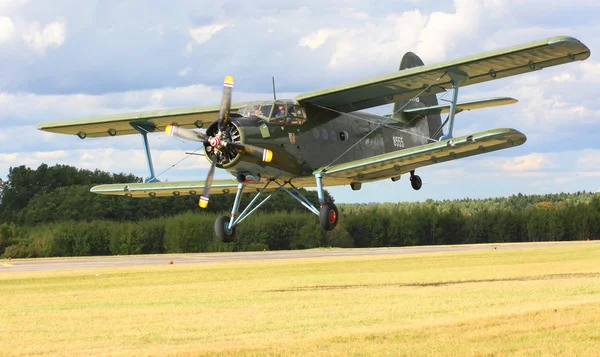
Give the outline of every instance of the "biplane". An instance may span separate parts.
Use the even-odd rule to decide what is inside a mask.
[[[575,38],[563,36],[550,38],[426,66],[416,54],[409,52],[402,57],[399,71],[355,82],[300,94],[293,99],[232,103],[233,77],[225,77],[222,99],[219,106],[192,107],[42,123],[37,129],[57,133],[75,135],[81,139],[137,134],[141,136],[150,175],[141,183],[107,184],[90,188],[93,193],[137,197],[200,195],[199,207],[206,208],[211,194],[226,194],[236,192],[231,215],[219,217],[215,223],[215,233],[223,242],[231,242],[235,236],[236,227],[254,212],[278,190],[284,191],[317,216],[323,229],[333,230],[340,218],[335,203],[325,201],[323,190],[327,186],[349,185],[352,190],[360,190],[363,183],[387,179],[398,181],[402,175],[409,174],[412,188],[419,191],[423,180],[414,172],[422,167],[518,146],[526,142],[526,136],[513,128],[501,128],[454,137],[455,114],[464,111],[516,103],[516,99],[504,97],[458,102],[458,92],[461,87],[541,70],[545,68],[587,59],[590,55],[590,49]],[[148,142],[148,134],[161,132],[195,142],[211,164],[206,180],[178,182],[161,182],[156,178]],[[309,201],[297,188],[317,186],[318,206]],[[393,103],[393,111],[386,115],[375,115],[362,110]],[[255,195],[239,215],[243,190],[255,191]],[[225,180],[212,180],[216,168],[227,170],[234,178]],[[439,104],[437,94],[453,93],[447,103]]]

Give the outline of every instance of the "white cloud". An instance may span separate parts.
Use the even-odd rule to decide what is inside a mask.
[[[511,158],[505,158],[496,160],[492,165],[503,171],[513,172],[538,171],[554,167],[553,163],[548,154],[537,153],[533,153],[528,155]]]
[[[489,9],[497,10],[506,7],[503,1],[488,1],[484,4],[480,1],[456,0],[456,11],[452,13],[437,11],[427,15],[417,9],[397,14],[389,14],[384,17],[372,18],[367,13],[344,11],[345,16],[351,23],[345,27],[336,28],[332,27],[321,28],[301,38],[297,44],[315,49],[323,47],[327,42],[331,42],[332,52],[329,62],[329,68],[344,69],[360,68],[367,60],[371,66],[384,66],[397,61],[405,52],[412,50],[419,54],[425,62],[438,61],[445,59],[450,51],[454,50],[457,44],[476,38],[481,24],[481,20]]]
[[[10,17],[3,16],[1,17],[0,18],[0,44],[1,44],[8,41],[12,36],[14,31],[14,25]]]
[[[585,171],[596,171],[600,170],[600,149],[585,149],[578,159],[576,166],[578,170]]]
[[[178,71],[178,75],[182,77],[186,76],[191,70],[191,68],[189,67],[185,67],[187,68],[184,68]]]
[[[555,82],[561,83],[562,82],[571,82],[575,80],[575,76],[570,73],[564,72],[551,78]]]
[[[421,31],[417,48],[418,53],[425,59],[433,61],[439,61],[447,57],[447,52],[454,49],[458,41],[463,41],[477,37],[477,31],[480,25],[480,20],[484,15],[484,8],[478,1],[466,0],[456,0],[456,13],[435,12],[430,15],[426,25]]]
[[[328,28],[324,28],[316,31],[308,35],[301,38],[298,45],[303,46],[310,47],[311,49],[315,49],[319,47],[325,43],[325,41],[331,37],[336,35],[342,31],[340,30],[332,29]]]
[[[102,95],[87,95],[83,94],[63,95],[37,95],[29,93],[9,94],[0,92],[0,122],[10,123],[17,117],[21,125],[32,123],[24,119],[33,118],[38,122],[61,120],[80,117],[107,115],[117,113],[151,110],[173,107],[179,107],[216,104],[220,98],[221,92],[205,85],[192,85],[192,86],[111,93]],[[234,98],[243,95],[243,93],[235,93]]]
[[[31,25],[29,32],[24,35],[23,38],[28,45],[36,52],[43,55],[47,49],[51,47],[59,47],[64,43],[66,36],[66,25],[62,22],[54,22],[46,25],[40,31],[40,24],[36,22]]]
[[[594,61],[588,61],[580,63],[580,68],[581,76],[583,80],[589,83],[600,84],[600,62]]]
[[[229,25],[225,23],[215,24],[198,27],[194,28],[190,28],[188,31],[190,35],[198,44],[202,44],[210,40],[215,34],[223,29]]]

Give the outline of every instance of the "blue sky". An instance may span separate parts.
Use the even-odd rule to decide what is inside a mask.
[[[0,0],[0,131],[0,177],[5,178],[9,168],[23,164],[35,168],[40,164],[68,164],[83,168],[147,175],[140,138],[134,136],[86,140],[35,130],[39,122],[153,109],[219,104],[223,76],[229,74],[235,77],[234,101],[271,98],[271,75],[276,77],[278,96],[291,98],[300,93],[395,71],[404,52],[415,51],[427,64],[557,35],[572,35],[586,44],[593,53],[588,60],[461,89],[460,100],[506,95],[519,99],[519,104],[458,114],[454,133],[459,135],[501,127],[512,127],[525,133],[529,140],[521,147],[419,169],[424,185],[418,193],[411,189],[406,176],[394,184],[387,180],[364,185],[362,191],[351,191],[349,187],[329,188],[338,202],[387,202],[506,196],[518,193],[546,193],[600,190],[600,105],[597,100],[600,83],[600,64],[595,53],[600,44],[600,5],[597,1],[519,0],[402,1],[260,1],[120,1],[98,0],[65,1]],[[150,139],[157,173],[167,169],[195,147],[155,133]],[[169,181],[194,178],[204,180],[208,164],[202,157],[191,157],[159,177]],[[379,107],[371,111],[386,112],[390,107]]]

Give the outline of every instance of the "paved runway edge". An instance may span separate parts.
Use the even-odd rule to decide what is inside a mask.
[[[9,262],[5,260],[0,261],[0,274],[7,273],[72,270],[88,269],[154,266],[167,265],[172,261],[179,265],[184,264],[202,264],[224,262],[319,258],[332,257],[372,256],[456,252],[493,250],[495,246],[500,250],[548,248],[562,246],[597,245],[600,241],[574,241],[568,242],[514,243],[470,245],[439,246],[403,247],[369,248],[296,250],[290,251],[246,252],[226,253],[188,253],[153,255],[112,256],[35,259],[15,259]]]

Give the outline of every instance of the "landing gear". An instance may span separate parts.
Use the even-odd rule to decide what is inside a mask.
[[[322,175],[319,173],[315,175],[317,186],[317,192],[319,201],[320,209],[316,207],[292,184],[291,180],[285,181],[281,183],[276,179],[272,178],[267,180],[264,186],[257,193],[247,206],[243,210],[239,215],[238,212],[241,203],[242,193],[244,189],[244,183],[239,183],[232,210],[230,217],[224,216],[217,218],[215,225],[215,232],[217,236],[222,242],[227,243],[232,242],[235,237],[235,227],[248,217],[273,196],[274,193],[280,190],[284,191],[310,211],[319,217],[320,224],[323,229],[327,231],[333,230],[336,226],[339,218],[338,209],[332,202],[325,202],[325,198],[323,190]],[[273,183],[280,187],[276,189],[256,205],[254,204],[268,187],[268,186]]]
[[[326,202],[321,206],[319,215],[320,224],[323,230],[330,231],[336,227],[338,219],[338,212],[337,208],[334,204],[330,202]]]
[[[222,216],[217,218],[215,222],[215,232],[218,238],[224,243],[229,243],[233,241],[235,237],[235,226],[230,227],[230,217]]]
[[[420,176],[414,174],[414,170],[410,172],[410,179],[411,185],[414,190],[419,190],[422,186],[422,181],[420,177]]]

